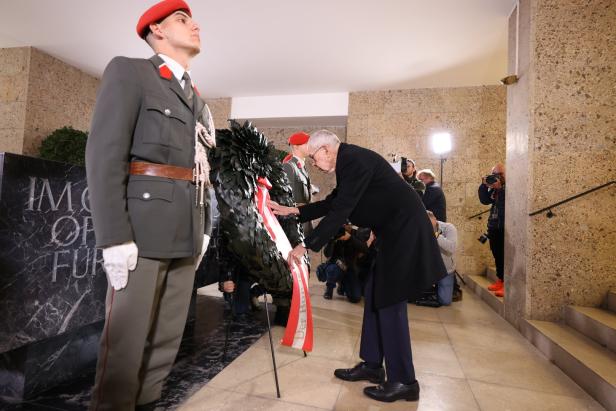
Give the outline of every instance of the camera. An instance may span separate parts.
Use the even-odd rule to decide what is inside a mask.
[[[486,184],[493,184],[499,181],[500,181],[500,177],[498,175],[492,174],[490,174],[484,177]]]
[[[406,157],[401,157],[401,173],[404,174],[407,172],[408,168],[408,161]]]
[[[483,244],[485,244],[489,239],[489,235],[487,233],[483,233],[478,239],[479,242]]]
[[[336,240],[344,236],[347,232],[344,227],[339,228],[335,235],[333,237],[334,240]]]

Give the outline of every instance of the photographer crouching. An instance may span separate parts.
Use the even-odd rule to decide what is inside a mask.
[[[478,194],[480,202],[486,205],[490,204],[491,206],[487,224],[487,235],[491,249],[495,262],[498,280],[487,288],[499,297],[504,297],[504,237],[505,215],[505,167],[501,164],[497,164],[492,169],[491,174],[483,177],[482,182],[478,189]],[[483,236],[479,240],[485,243],[485,237]]]
[[[334,289],[338,284],[337,293],[340,295],[345,295],[350,302],[355,303],[359,302],[361,298],[363,285],[359,280],[357,263],[359,258],[368,252],[368,248],[373,240],[370,229],[362,228],[355,228],[349,224],[345,224],[328,243],[324,249],[324,253],[328,260],[317,268],[317,276],[319,280],[326,283],[326,290],[324,294],[324,299],[332,299]]]
[[[433,228],[439,247],[443,261],[447,271],[447,276],[438,281],[435,288],[435,292],[426,292],[421,298],[416,301],[416,305],[434,307],[447,306],[451,304],[453,300],[457,301],[461,299],[461,289],[457,288],[458,298],[454,299],[454,290],[456,287],[456,276],[454,256],[457,244],[457,230],[454,224],[438,221],[433,212],[426,210]]]

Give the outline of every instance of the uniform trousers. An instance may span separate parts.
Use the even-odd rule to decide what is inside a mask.
[[[373,308],[374,286],[374,274],[372,271],[366,281],[364,296],[364,309],[360,349],[360,358],[371,366],[380,366],[385,361],[386,372],[388,381],[409,384],[416,380],[412,357],[407,310],[407,302],[405,301],[379,309]]]
[[[127,287],[116,292],[110,285],[107,291],[105,324],[101,337],[95,382],[90,409],[96,411],[110,410],[117,411],[134,411],[135,405],[146,404],[160,399],[164,380],[170,371],[178,351],[186,321],[194,282],[196,257],[172,259],[152,259],[139,257],[136,269],[129,274]]]

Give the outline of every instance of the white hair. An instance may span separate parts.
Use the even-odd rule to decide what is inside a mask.
[[[423,169],[417,172],[417,176],[424,174],[428,175],[432,177],[432,179],[435,179],[436,177],[435,173],[430,169]]]
[[[317,150],[321,147],[325,146],[332,147],[337,147],[340,143],[340,141],[336,134],[328,130],[322,129],[314,132],[310,134],[310,138],[308,142],[308,146],[311,151]]]

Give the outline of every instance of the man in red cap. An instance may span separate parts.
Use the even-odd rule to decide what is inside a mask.
[[[103,73],[86,150],[86,166],[90,201],[97,246],[103,249],[104,268],[108,279],[105,324],[101,338],[96,377],[89,409],[118,411],[153,408],[161,393],[163,383],[176,357],[185,324],[192,292],[195,272],[207,247],[210,232],[209,177],[208,150],[215,146],[215,131],[210,112],[191,81],[189,68],[191,60],[200,52],[200,28],[193,20],[189,6],[183,0],[163,0],[147,10],[138,21],[137,33],[156,53],[149,59],[114,58]]]
[[[283,163],[283,168],[286,174],[292,189],[294,202],[299,206],[310,203],[312,194],[312,188],[309,175],[306,169],[305,159],[308,154],[308,145],[309,135],[304,132],[297,132],[289,137],[288,142],[290,147],[291,153],[284,158]],[[309,222],[303,224],[304,234],[305,236],[309,235],[312,230],[312,224]]]

